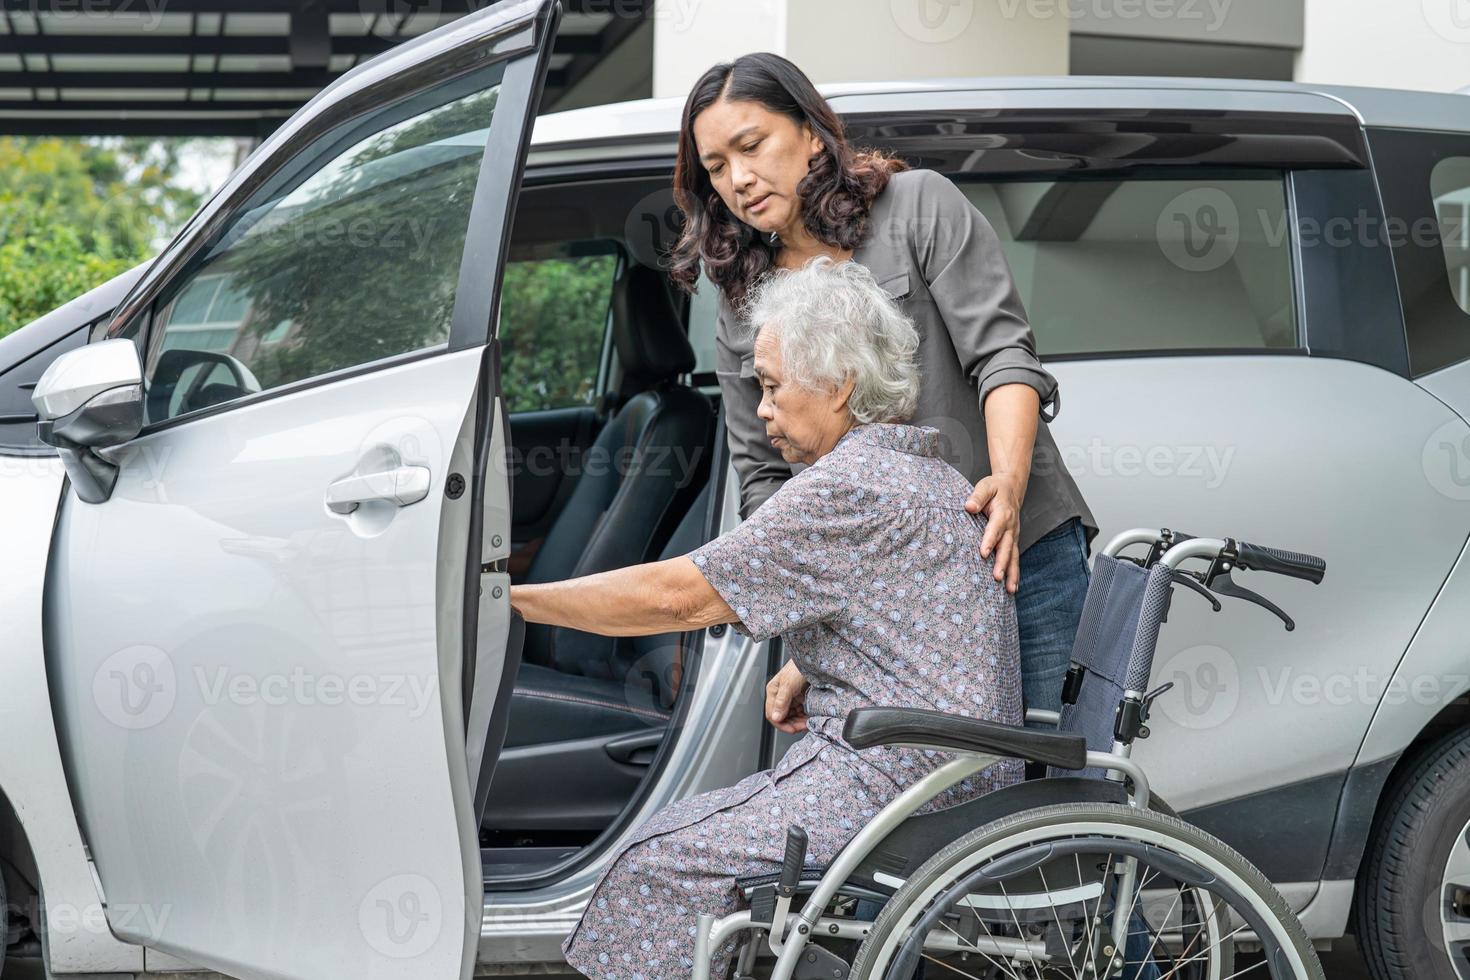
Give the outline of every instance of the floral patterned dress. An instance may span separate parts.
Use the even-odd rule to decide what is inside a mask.
[[[748,907],[734,885],[737,877],[779,871],[788,823],[798,823],[808,832],[807,864],[826,865],[879,810],[916,779],[954,757],[945,751],[881,746],[856,751],[840,736],[847,712],[870,705],[930,708],[1011,725],[1022,723],[1018,634],[1013,599],[979,553],[985,520],[962,509],[973,486],[939,456],[939,433],[931,428],[875,423],[854,427],[828,454],[793,477],[740,526],[690,553],[695,565],[740,618],[735,629],[759,641],[777,635],[810,684],[805,701],[809,730],[775,765],[734,784],[670,803],[640,825],[603,873],[580,922],[561,945],[568,963],[594,980],[685,980],[692,969],[697,913],[724,915]],[[1023,763],[1009,759],[963,781],[929,802],[919,812],[946,808],[1021,779]],[[728,976],[736,938],[714,951],[712,978]]]

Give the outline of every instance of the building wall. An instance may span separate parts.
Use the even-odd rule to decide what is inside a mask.
[[[770,50],[791,58],[818,82],[1041,74],[1103,74],[1229,77],[1369,85],[1451,91],[1470,85],[1470,0],[656,0],[651,40],[615,53],[626,59],[651,58],[651,79],[641,82],[655,96],[682,96],[708,66],[751,51]],[[611,101],[616,87],[588,83],[581,96],[592,102]]]
[[[1033,14],[1024,2],[1005,0],[899,0],[790,0],[786,17],[786,54],[818,82],[867,81],[879,76],[893,79],[1068,73],[1068,24],[1065,17]]]
[[[654,96],[681,96],[709,65],[752,51],[769,50],[790,58],[818,82],[1011,74],[1066,74],[1068,70],[1068,18],[1031,10],[1028,0],[661,0],[655,15]]]
[[[1465,0],[1306,0],[1305,42],[1295,64],[1298,81],[1444,91],[1453,91],[1470,86],[1470,3]]]

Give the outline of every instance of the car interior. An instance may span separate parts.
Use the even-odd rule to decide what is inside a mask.
[[[665,274],[630,255],[624,227],[642,197],[667,187],[666,179],[527,185],[518,204],[502,307],[503,385],[512,444],[512,582],[556,581],[687,553],[708,539],[712,513],[709,477],[715,446],[718,394],[707,356],[697,356],[686,327],[690,302],[672,289]],[[636,794],[666,734],[689,653],[684,634],[619,639],[528,623],[510,703],[505,741],[494,772],[480,835],[486,876],[519,877],[562,861],[605,831]],[[558,362],[548,370],[539,353],[553,335],[559,349],[581,351],[575,363]],[[539,297],[548,289],[563,289],[579,298],[573,309]],[[561,333],[575,319],[577,335]]]

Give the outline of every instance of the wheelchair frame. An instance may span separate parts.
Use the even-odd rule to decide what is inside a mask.
[[[1132,736],[1115,738],[1110,752],[1088,750],[1082,736],[998,724],[926,711],[965,724],[964,746],[952,738],[939,742],[870,736],[863,746],[878,744],[945,750],[957,757],[919,778],[888,804],[840,851],[816,884],[799,913],[791,913],[805,856],[805,834],[794,828],[788,834],[786,856],[770,922],[756,920],[753,908],[718,918],[705,912],[698,916],[692,980],[709,980],[712,953],[733,935],[751,930],[750,950],[766,931],[770,949],[778,956],[770,980],[793,980],[803,953],[816,935],[861,941],[869,934],[873,922],[824,916],[822,912],[863,861],[898,827],[923,805],[957,783],[1009,757],[1049,763],[1063,770],[1102,769],[1106,779],[1122,785],[1129,805],[1141,810],[1149,809],[1150,789],[1146,772],[1131,756]],[[1165,529],[1137,528],[1112,537],[1100,554],[1116,558],[1128,546],[1147,543],[1153,547],[1144,569],[1161,563],[1178,582],[1178,565],[1191,558],[1212,558],[1212,575],[1226,554],[1231,558],[1223,565],[1227,582],[1230,565],[1261,568],[1319,581],[1325,566],[1320,559],[1218,538],[1198,538]],[[1132,913],[1132,880],[1137,872],[1137,858],[1123,858],[1119,894],[1125,896],[1112,917],[1113,948],[1122,949]],[[990,936],[968,948],[1011,958],[1047,955],[1041,943]],[[1143,680],[1125,687],[1120,714],[1130,705],[1143,708],[1133,719],[1140,727],[1151,698],[1136,687],[1146,686],[1153,653],[1149,647],[1144,666],[1130,662],[1129,675]],[[1027,710],[1026,722],[1056,726],[1061,720],[1061,712]],[[924,948],[941,950],[954,940],[925,938]],[[843,736],[851,742],[854,717],[849,716]],[[906,709],[858,709],[853,712],[894,712]],[[822,948],[822,963],[839,958]],[[1036,751],[1038,740],[1051,751]]]

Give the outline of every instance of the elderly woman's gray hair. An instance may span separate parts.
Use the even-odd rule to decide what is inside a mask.
[[[855,384],[848,405],[856,423],[908,421],[916,409],[919,379],[915,358],[919,340],[914,323],[889,298],[866,267],[852,261],[840,263],[821,255],[797,270],[778,270],[765,277],[756,287],[744,308],[744,320],[753,331],[773,334],[780,344],[782,368],[787,379],[809,389],[839,389],[850,377]]]

